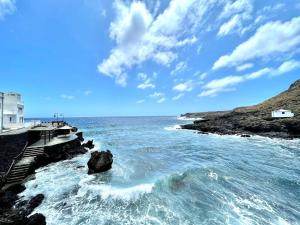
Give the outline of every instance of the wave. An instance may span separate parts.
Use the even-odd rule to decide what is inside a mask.
[[[203,118],[193,118],[182,116],[178,116],[177,118],[178,120],[189,121],[201,120]]]
[[[163,128],[166,130],[171,131],[183,129],[181,127],[181,125],[172,125],[174,126],[168,126]]]
[[[102,184],[90,184],[85,183],[87,184],[82,185],[80,189],[77,194],[79,196],[84,197],[82,196],[87,196],[87,193],[92,193],[92,195],[97,196],[95,195],[100,195],[102,200],[111,200],[111,199],[115,200],[134,201],[138,199],[143,195],[151,192],[154,186],[155,185],[151,183],[147,183],[134,186],[130,187],[113,187],[112,185]]]

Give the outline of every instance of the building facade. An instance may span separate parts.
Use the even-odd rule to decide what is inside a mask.
[[[279,110],[272,111],[272,117],[277,118],[287,118],[294,117],[294,113],[290,112],[292,111],[290,110],[279,109]]]
[[[21,95],[17,93],[5,93],[3,94],[2,95],[2,100],[0,98],[0,103],[2,102],[2,108],[1,121],[2,122],[1,129],[2,130],[16,129],[24,127],[24,105],[21,98]]]
[[[3,126],[3,109],[4,97],[4,93],[0,92],[0,132],[2,132]]]

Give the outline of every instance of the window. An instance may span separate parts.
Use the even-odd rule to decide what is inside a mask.
[[[285,114],[285,112],[282,112],[282,114]]]
[[[9,117],[10,123],[12,122],[12,117]]]

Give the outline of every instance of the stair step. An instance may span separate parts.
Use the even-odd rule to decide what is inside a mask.
[[[27,173],[28,170],[21,170],[17,171],[11,171],[9,175],[10,176],[18,174],[22,174]]]
[[[41,152],[42,151],[43,152],[45,150],[41,149],[27,149],[23,152],[28,152],[37,151]]]
[[[8,177],[7,180],[11,180],[20,179],[24,179],[25,178],[27,174],[23,174],[21,175]]]
[[[35,152],[40,153],[44,153],[44,151],[25,151],[24,154],[29,153]]]
[[[40,147],[35,147],[29,148],[29,147],[25,149],[44,149],[44,147],[38,148]]]
[[[23,177],[21,177],[7,178],[7,183],[18,182],[24,180],[25,177],[21,176]]]
[[[30,164],[23,164],[21,165],[16,165],[12,168],[14,169],[17,169],[28,168]]]
[[[43,154],[43,152],[27,152],[22,155],[31,154]]]

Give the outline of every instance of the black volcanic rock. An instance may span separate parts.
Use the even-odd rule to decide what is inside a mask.
[[[185,116],[198,118],[199,117],[206,119],[204,120],[197,120],[192,124],[182,125],[182,129],[187,129],[220,134],[232,134],[247,135],[256,134],[269,137],[292,138],[300,138],[300,80],[299,80],[292,84],[288,90],[260,104],[253,106],[243,107],[237,108],[231,111],[198,113],[189,113]],[[293,118],[271,118],[271,112],[280,108],[292,110],[295,115]]]
[[[26,225],[46,225],[46,220],[45,216],[39,213],[37,213],[33,215],[28,218],[28,223],[27,221]]]
[[[102,151],[100,152],[96,151],[91,154],[91,157],[87,164],[89,169],[88,172],[88,174],[98,173],[100,172],[104,172],[110,169],[113,162],[113,157],[112,153],[108,150],[106,151]]]
[[[93,140],[90,140],[85,143],[81,145],[84,147],[90,149],[94,148],[95,145],[93,144]]]

